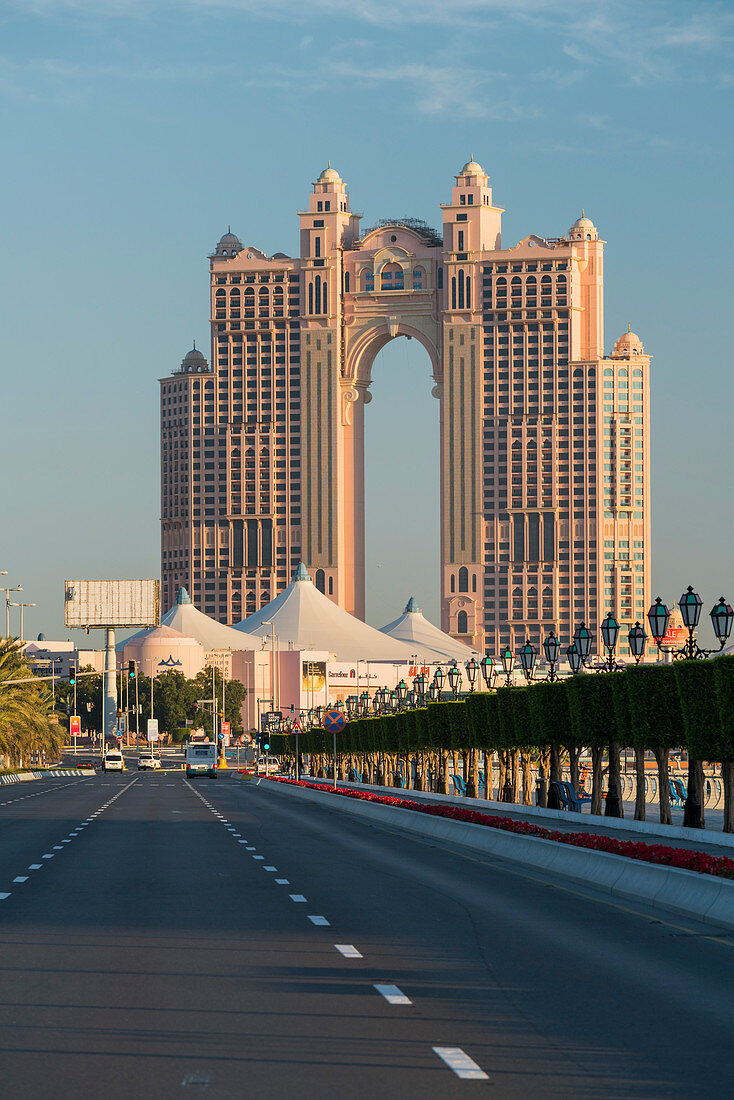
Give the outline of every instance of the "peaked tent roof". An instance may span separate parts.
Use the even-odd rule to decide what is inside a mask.
[[[169,627],[178,632],[194,639],[201,644],[205,651],[224,650],[252,650],[260,647],[250,642],[238,630],[220,623],[201,612],[195,607],[185,588],[180,588],[173,606],[162,618],[161,626]],[[149,631],[141,631],[125,641],[123,645],[130,641],[141,642]]]
[[[300,564],[290,585],[274,600],[238,625],[233,629],[263,638],[271,637],[271,627],[264,624],[273,622],[275,633],[279,636],[281,648],[308,649],[334,653],[339,660],[408,661],[414,651],[400,641],[392,639],[343,610],[315,587],[304,565]]]
[[[436,627],[424,617],[414,597],[411,597],[400,617],[382,628],[381,632],[409,645],[413,653],[429,662],[454,660],[465,662],[478,653]]]

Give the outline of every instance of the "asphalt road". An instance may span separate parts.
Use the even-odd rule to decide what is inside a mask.
[[[269,786],[223,779],[187,783],[181,773],[128,773],[9,786],[0,790],[0,1097],[23,1098],[258,1098],[452,1098],[487,1089],[496,1097],[718,1097],[732,1094],[734,1010],[734,937],[578,890],[557,886],[541,875],[353,819],[338,808],[301,804]]]

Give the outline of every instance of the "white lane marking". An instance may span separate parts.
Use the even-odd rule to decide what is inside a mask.
[[[232,835],[234,838],[238,838],[242,835],[233,831]]]
[[[330,922],[322,915],[309,915],[308,918],[314,925],[321,926],[329,926]]]
[[[57,846],[53,846],[53,850],[56,851],[58,851],[63,850],[60,844]]]
[[[273,866],[264,866],[263,868],[264,870],[269,872],[273,872],[277,871],[277,868]]]
[[[432,1047],[433,1050],[457,1076],[463,1079],[488,1080],[488,1076],[461,1048],[449,1047]]]
[[[256,851],[256,847],[254,846],[250,846],[245,849],[248,851]]]
[[[42,865],[40,864],[31,864],[33,865],[29,865],[28,869],[30,870],[34,870],[41,869]]]
[[[42,854],[42,859],[49,859],[54,858],[53,854],[52,853]]]
[[[412,1004],[412,1001],[395,985],[374,984],[374,988],[385,998],[388,1003],[396,1005]]]
[[[353,945],[343,944],[335,944],[335,949],[341,953],[345,958],[363,958],[363,956]]]
[[[244,839],[240,839],[238,842],[241,844],[247,845],[248,843],[248,841]],[[255,850],[253,849],[245,849],[248,850]]]
[[[301,894],[290,894],[289,896],[291,900],[297,903],[305,903],[307,900],[305,896]]]
[[[255,860],[264,860],[265,857],[261,855],[254,855],[252,858]]]
[[[28,881],[28,876],[18,876],[13,879],[13,882],[20,883],[27,881]]]
[[[63,839],[61,843],[63,844],[67,844],[71,842],[70,839]]]
[[[288,879],[284,878],[279,878],[275,880],[276,884],[286,885],[290,884]]]
[[[8,892],[4,892],[6,893],[0,893],[0,900],[4,900],[11,896],[12,895]]]

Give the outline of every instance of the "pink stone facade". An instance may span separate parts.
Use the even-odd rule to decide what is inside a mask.
[[[224,622],[237,623],[285,589],[302,559],[320,589],[349,612],[364,617],[364,419],[375,356],[388,341],[402,335],[420,341],[431,361],[435,397],[440,401],[441,627],[465,643],[493,654],[529,639],[537,646],[552,627],[566,646],[581,620],[595,632],[608,609],[614,611],[624,628],[643,617],[650,601],[649,360],[635,334],[626,333],[605,358],[603,314],[603,243],[593,223],[583,216],[556,239],[530,235],[509,249],[501,246],[501,215],[483,168],[471,159],[456,177],[439,233],[415,219],[390,220],[363,231],[340,175],[329,166],[316,180],[300,220],[300,256],[269,255],[227,233],[210,258],[211,362],[192,350],[177,371],[161,380],[162,546],[163,602],[169,607],[179,586],[187,586],[197,607]]]

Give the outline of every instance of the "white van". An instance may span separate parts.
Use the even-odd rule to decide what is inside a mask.
[[[216,745],[212,742],[196,742],[187,744],[186,751],[186,774],[187,778],[198,775],[205,775],[213,778],[217,778],[217,752]]]
[[[108,750],[103,758],[102,767],[103,771],[109,771],[114,770],[121,771],[125,771],[124,759],[122,753],[118,750]]]

